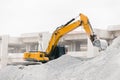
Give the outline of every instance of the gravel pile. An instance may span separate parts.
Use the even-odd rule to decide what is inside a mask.
[[[111,46],[108,47],[106,51],[102,52],[101,53],[100,55],[94,58],[89,59],[77,58],[66,55],[63,56],[55,60],[53,60],[45,64],[40,65],[22,66],[9,66],[5,68],[3,68],[0,72],[0,80],[120,80],[120,75],[119,77],[120,71],[120,37],[119,37],[115,39],[111,45]]]

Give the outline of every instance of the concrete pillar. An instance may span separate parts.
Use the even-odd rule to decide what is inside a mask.
[[[8,59],[8,44],[9,36],[8,35],[4,35],[2,36],[1,47],[1,52],[0,50],[1,58],[1,67],[5,67],[7,65]]]
[[[98,56],[99,50],[97,47],[93,46],[93,45],[90,39],[88,37],[87,42],[87,53],[86,57],[91,58],[91,57],[95,57],[97,54]]]
[[[71,52],[75,51],[75,47],[76,47],[74,43],[71,41],[71,43],[69,45],[69,51]]]
[[[76,42],[75,44],[76,46],[76,50],[74,51],[80,51],[80,43]]]
[[[42,42],[41,43],[42,47],[42,51],[44,51],[45,52],[48,46],[49,42],[51,38],[51,34],[49,32],[45,32],[43,33],[42,34]]]
[[[29,51],[30,51],[30,45],[28,44],[26,44],[26,52]]]
[[[74,40],[72,43],[72,51],[76,51],[76,44]]]
[[[1,60],[1,49],[2,37],[0,37],[0,62]]]
[[[38,41],[38,51],[43,51],[43,42],[42,41]]]

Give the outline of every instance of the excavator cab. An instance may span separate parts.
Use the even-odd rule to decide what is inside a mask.
[[[65,54],[66,52],[65,48],[66,47],[62,46],[59,45],[55,47],[51,52],[49,56],[50,61],[51,60],[56,59]]]

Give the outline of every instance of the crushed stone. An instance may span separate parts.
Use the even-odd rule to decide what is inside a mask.
[[[57,59],[50,61],[47,63],[39,65],[21,66],[8,66],[4,68],[0,71],[0,80],[120,80],[120,75],[119,77],[120,71],[120,36],[113,41],[113,43],[104,51],[102,51],[100,55],[96,57],[90,59],[86,59],[78,58],[66,55],[64,55],[61,57]]]

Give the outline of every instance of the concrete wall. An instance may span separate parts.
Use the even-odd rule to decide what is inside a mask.
[[[1,41],[0,45],[1,43],[0,52],[0,67],[5,67],[7,65],[8,59],[8,46],[9,36],[7,35],[3,35],[2,34],[1,39],[0,43]]]

